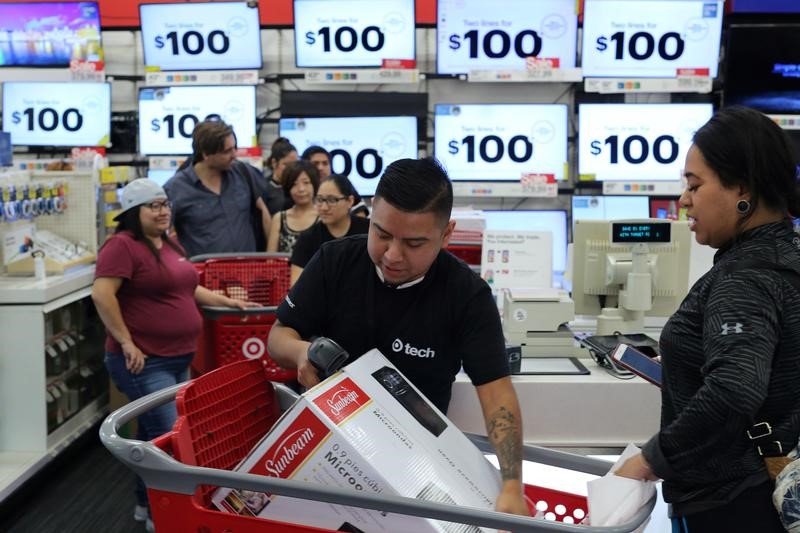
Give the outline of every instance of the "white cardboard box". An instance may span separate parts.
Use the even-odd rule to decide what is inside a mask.
[[[372,493],[398,495],[492,510],[501,485],[499,472],[466,437],[385,359],[379,351],[373,349],[333,376],[308,391],[285,413],[268,434],[239,466],[237,470]],[[412,531],[416,533],[475,533],[489,530],[444,522],[274,495],[221,488],[211,500],[223,511],[343,531],[383,532]]]

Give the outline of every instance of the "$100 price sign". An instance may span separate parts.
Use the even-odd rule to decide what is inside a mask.
[[[139,97],[139,118],[140,150],[141,154],[186,154],[191,153],[192,132],[199,121],[221,119],[233,127],[239,147],[253,146],[255,138],[255,88],[251,86],[191,86],[189,87],[151,88],[141,89]]]
[[[418,157],[417,140],[417,119],[413,117],[338,117],[332,118],[280,119],[280,135],[288,138],[301,153],[307,146],[320,145],[331,153],[332,173],[347,175],[359,194],[366,196],[374,195],[378,180],[387,166],[397,159]]]
[[[484,0],[440,0],[437,29],[437,72],[444,74],[462,74],[478,69],[499,70],[503,69],[522,70],[526,69],[526,57],[536,57],[553,60],[554,64],[562,68],[573,68],[575,64],[577,20],[574,0],[502,0],[491,2]]]
[[[711,117],[712,107],[708,104],[583,104],[579,110],[579,174],[592,176],[598,180],[643,181],[678,181],[693,133]]]
[[[680,73],[688,71],[716,78],[720,43],[723,1],[717,0],[704,2],[692,0],[656,0],[645,2],[625,0],[586,0],[584,16],[582,66],[584,75],[588,77],[675,77]]]
[[[146,65],[162,70],[251,69],[261,67],[261,49],[258,10],[244,2],[227,2],[223,3],[179,4],[142,4],[141,9],[142,36]]]
[[[333,2],[326,0],[296,0],[294,5],[296,62],[298,67],[380,67],[385,59],[415,60],[415,35],[414,0],[344,0]]]
[[[90,146],[103,146],[109,144],[110,122],[110,85],[103,83],[20,82],[6,82],[4,86],[3,109],[3,130],[10,133],[14,145]]]
[[[567,113],[565,105],[487,104],[439,104],[435,110],[435,156],[448,169],[451,179],[466,181],[519,181],[530,174],[549,175],[556,180],[564,179],[564,164],[567,159]]]

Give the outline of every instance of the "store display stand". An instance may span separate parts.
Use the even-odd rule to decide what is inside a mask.
[[[0,502],[9,496],[28,479],[41,469],[108,412],[108,382],[102,363],[103,348],[102,344],[103,328],[91,301],[91,286],[94,274],[94,265],[79,267],[65,276],[53,276],[39,282],[29,278],[0,278],[0,417]]]

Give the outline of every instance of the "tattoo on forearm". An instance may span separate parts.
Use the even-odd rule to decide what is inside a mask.
[[[522,454],[520,433],[518,422],[513,414],[506,408],[502,406],[492,414],[487,424],[488,438],[493,445],[497,454],[503,480],[514,479],[521,479],[521,468]]]

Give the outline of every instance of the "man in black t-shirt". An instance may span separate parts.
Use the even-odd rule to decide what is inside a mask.
[[[428,158],[419,160],[403,159],[388,166],[377,187],[368,234],[348,237],[323,244],[279,308],[278,318],[269,335],[269,355],[283,366],[298,369],[298,380],[308,388],[320,381],[308,358],[309,337],[326,336],[337,342],[354,358],[376,347],[414,383],[441,410],[445,412],[450,400],[452,382],[462,365],[475,386],[487,426],[489,439],[498,455],[504,485],[495,506],[501,511],[527,515],[529,511],[523,499],[521,478],[522,432],[518,401],[510,379],[499,316],[488,286],[465,264],[444,250],[456,225],[450,218],[453,200],[452,187],[446,173],[435,160]]]

